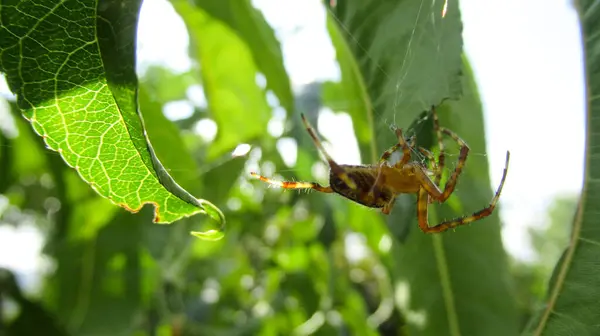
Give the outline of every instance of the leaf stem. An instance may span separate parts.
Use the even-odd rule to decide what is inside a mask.
[[[456,311],[454,298],[453,296],[449,272],[447,262],[443,245],[442,236],[438,234],[431,235],[437,264],[441,282],[443,296],[446,307],[450,335],[455,336],[461,336],[458,320],[458,316]]]

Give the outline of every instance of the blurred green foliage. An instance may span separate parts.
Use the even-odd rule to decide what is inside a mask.
[[[188,234],[208,219],[187,216],[170,225],[151,225],[154,215],[150,205],[133,215],[100,196],[55,151],[50,151],[22,116],[31,106],[13,103],[0,116],[12,116],[17,135],[0,131],[0,199],[9,204],[0,210],[1,225],[25,226],[32,222],[45,239],[44,254],[50,264],[35,292],[25,292],[10,270],[0,270],[0,334],[113,335],[516,335],[544,299],[547,277],[566,241],[565,224],[573,208],[571,199],[556,208],[551,227],[534,241],[544,259],[534,266],[511,262],[502,248],[498,215],[442,235],[426,235],[417,229],[414,196],[400,197],[390,217],[332,195],[274,190],[248,177],[253,169],[277,178],[324,181],[318,154],[298,117],[304,112],[314,124],[323,108],[350,115],[363,163],[374,162],[383,151],[395,143],[392,123],[416,135],[420,144],[438,152],[425,111],[449,97],[438,109],[442,124],[460,134],[477,154],[486,152],[482,111],[472,71],[462,55],[461,21],[457,2],[451,0],[446,18],[440,18],[444,1],[433,1],[431,8],[421,9],[422,1],[340,1],[336,8],[327,7],[327,26],[340,68],[341,80],[307,85],[293,92],[276,35],[250,1],[171,1],[185,23],[190,36],[192,69],[182,74],[158,66],[148,69],[138,83],[128,76],[135,67],[131,51],[136,31],[120,20],[137,20],[134,9],[124,18],[105,17],[101,7],[91,22],[118,27],[115,46],[100,40],[98,56],[105,62],[101,72],[117,102],[110,107],[125,116],[122,107],[136,101],[143,117],[143,125],[132,112],[125,119],[143,128],[153,149],[131,140],[157,170],[157,179],[165,185],[163,171],[186,191],[216,204],[227,216],[226,236],[220,241],[202,241]],[[492,197],[487,161],[470,158],[454,195],[444,205],[431,205],[430,222],[471,213],[486,205]],[[192,86],[202,86],[208,106],[195,106],[191,115],[173,122],[162,113],[166,103],[191,99],[185,92]],[[294,165],[287,166],[277,143],[291,138],[298,146]],[[253,145],[249,154],[234,158],[228,153],[244,142]],[[211,120],[217,127],[216,137],[209,139],[199,126]],[[268,132],[268,122],[281,123],[283,130],[275,135]],[[1,55],[16,55],[5,41]],[[81,1],[64,1],[60,6],[83,6]],[[448,153],[456,153],[456,144],[446,143]],[[126,167],[128,157],[121,157],[116,167]],[[13,6],[2,3],[2,9],[15,10]],[[94,77],[82,81],[93,86]]]

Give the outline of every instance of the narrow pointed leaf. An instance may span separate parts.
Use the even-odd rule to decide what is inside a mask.
[[[288,75],[284,66],[282,51],[272,28],[268,25],[263,16],[259,11],[253,8],[250,0],[229,1],[213,0],[199,0],[194,3],[210,15],[230,27],[248,46],[259,71],[265,76],[267,88],[273,91],[282,106],[291,114],[293,107],[294,101]]]
[[[600,335],[600,272],[598,261],[600,257],[600,230],[598,224],[600,204],[600,102],[600,37],[598,33],[600,26],[600,0],[582,0],[577,3],[582,27],[584,46],[586,79],[587,121],[584,182],[582,193],[573,223],[569,245],[557,265],[550,283],[546,307],[532,321],[525,333],[529,335]]]

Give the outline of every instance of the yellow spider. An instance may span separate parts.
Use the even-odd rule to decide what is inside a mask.
[[[428,204],[434,201],[441,203],[446,201],[453,192],[468,155],[469,149],[468,145],[452,131],[439,126],[439,122],[434,108],[432,108],[434,130],[437,135],[440,152],[437,165],[432,153],[421,147],[415,147],[414,137],[409,144],[405,139],[401,129],[395,130],[399,142],[383,153],[377,165],[339,165],[332,159],[324,149],[314,130],[302,114],[302,120],[309,134],[317,147],[323,154],[327,160],[330,168],[330,187],[325,187],[313,182],[301,182],[275,181],[252,172],[251,175],[269,184],[287,189],[311,189],[325,193],[337,193],[353,201],[372,208],[381,208],[384,214],[389,214],[398,194],[409,193],[417,194],[417,212],[418,224],[421,230],[426,233],[437,233],[482,219],[492,214],[500,196],[506,177],[511,153],[507,151],[505,166],[500,184],[489,206],[470,215],[443,222],[434,226],[429,226],[428,219]],[[449,136],[460,145],[460,152],[457,165],[442,191],[439,186],[445,162],[442,134]],[[433,171],[428,170],[426,166],[418,162],[410,162],[411,154],[413,150],[417,150],[427,157],[432,164]],[[386,160],[398,149],[402,149],[403,155],[398,163],[391,165]],[[429,177],[433,175],[434,181]]]

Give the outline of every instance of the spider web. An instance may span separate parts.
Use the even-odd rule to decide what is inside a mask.
[[[457,1],[443,1],[410,0],[401,2],[393,1],[340,1],[329,6],[330,19],[334,21],[345,38],[352,53],[357,59],[357,67],[367,80],[364,84],[364,89],[372,102],[371,107],[359,98],[344,103],[355,121],[355,131],[359,142],[373,141],[376,146],[371,146],[369,158],[364,157],[363,162],[371,161],[383,151],[396,142],[393,132],[389,130],[390,126],[397,126],[405,129],[407,135],[418,135],[418,144],[431,148],[431,128],[422,127],[428,123],[414,123],[422,112],[430,110],[431,106],[438,105],[445,99],[456,99],[462,94],[461,79],[462,27]],[[340,61],[342,81],[355,79],[351,73],[357,69]],[[340,59],[340,46],[336,47]],[[412,124],[414,128],[406,128]],[[365,150],[360,148],[364,156]]]

